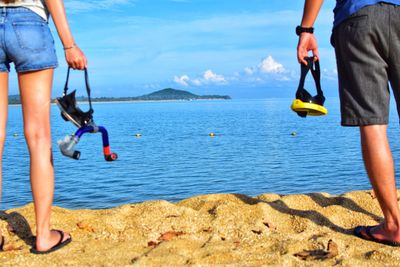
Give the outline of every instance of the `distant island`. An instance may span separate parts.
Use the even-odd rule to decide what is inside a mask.
[[[148,94],[136,97],[92,97],[92,102],[110,102],[133,101],[159,101],[182,100],[188,100],[186,101],[195,100],[228,100],[232,98],[227,95],[222,96],[220,95],[197,95],[187,91],[170,88],[165,89],[161,90]],[[9,104],[20,104],[20,95],[10,95],[8,101],[9,99]],[[83,102],[88,101],[88,97],[80,96],[75,99],[79,102]]]

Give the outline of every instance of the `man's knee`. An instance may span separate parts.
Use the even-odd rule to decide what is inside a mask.
[[[386,134],[387,126],[386,124],[378,125],[378,124],[376,125],[370,125],[360,126],[360,130],[362,134],[371,135],[382,134]]]

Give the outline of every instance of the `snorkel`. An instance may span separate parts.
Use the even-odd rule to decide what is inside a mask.
[[[306,57],[307,65],[301,63],[301,75],[298,88],[296,92],[296,98],[291,105],[291,109],[298,114],[298,116],[305,118],[307,115],[312,116],[317,116],[326,115],[329,111],[323,106],[325,99],[321,86],[320,79],[320,65],[318,60],[314,62],[314,57]],[[317,93],[314,97],[304,88],[305,79],[308,72],[310,70],[314,79],[316,87]]]
[[[114,161],[118,158],[117,154],[111,152],[109,142],[108,133],[105,127],[96,125],[93,119],[93,113],[94,111],[92,107],[91,100],[87,69],[84,70],[85,74],[85,80],[89,103],[89,110],[86,112],[82,111],[77,105],[75,95],[75,90],[69,94],[67,94],[70,68],[68,68],[66,83],[65,84],[63,97],[57,98],[55,101],[61,111],[61,115],[64,120],[72,122],[79,129],[74,134],[65,136],[64,140],[59,140],[58,142],[60,150],[63,155],[77,160],[80,158],[81,152],[75,149],[76,146],[79,142],[83,134],[88,133],[95,133],[100,132],[102,135],[103,151],[104,157],[106,161]]]

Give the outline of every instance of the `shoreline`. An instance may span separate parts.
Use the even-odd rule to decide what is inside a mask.
[[[166,100],[129,100],[105,101],[92,101],[92,104],[97,104],[97,103],[101,104],[114,103],[135,103],[150,102],[150,103],[154,102],[158,103],[159,102],[183,102],[202,101],[210,101],[210,100],[214,101],[214,100],[218,101],[218,100],[222,101],[233,100],[231,99],[215,99],[211,98],[211,99],[186,99]],[[87,101],[77,101],[77,104],[89,104],[89,102]],[[12,104],[8,104],[8,106],[19,106],[22,104],[20,103],[16,104],[14,103]],[[52,101],[51,105],[58,105]]]
[[[176,99],[174,100],[129,100],[123,101],[125,100],[117,101],[92,101],[92,104],[101,103],[99,104],[114,103],[134,103],[151,102],[149,103],[156,102],[184,102],[203,101],[208,101],[213,100],[211,101],[218,100],[224,101],[227,100],[232,100],[230,99],[187,99]],[[87,104],[90,102],[86,101],[77,101],[78,104]]]
[[[134,264],[138,266],[213,266],[217,265],[258,266],[262,265],[275,266],[319,266],[323,265],[352,266],[369,266],[390,265],[400,259],[400,252],[394,248],[360,239],[352,235],[352,229],[358,225],[376,225],[383,219],[377,201],[369,191],[356,191],[337,195],[331,195],[327,193],[316,193],[293,195],[264,194],[254,197],[237,194],[219,194],[195,196],[175,203],[160,200],[124,205],[107,209],[89,209],[73,210],[53,207],[52,224],[53,229],[64,229],[71,232],[73,242],[59,251],[43,256],[37,256],[29,253],[34,223],[33,203],[0,213],[0,229],[6,240],[5,252],[0,253],[1,266],[47,266],[50,261],[59,265],[88,266],[124,266]]]

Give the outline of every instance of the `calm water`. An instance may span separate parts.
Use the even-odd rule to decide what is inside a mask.
[[[284,194],[322,191],[335,194],[347,191],[370,188],[361,159],[359,145],[358,128],[340,128],[339,105],[336,99],[328,99],[327,107],[330,112],[328,116],[302,119],[288,109],[292,99],[268,99],[262,100],[205,101],[122,103],[95,104],[95,121],[100,125],[106,126],[109,132],[112,151],[118,152],[119,160],[111,163],[102,158],[101,134],[85,134],[77,148],[82,152],[81,159],[77,161],[61,156],[56,141],[76,130],[73,125],[62,120],[57,107],[53,105],[52,116],[54,161],[56,172],[55,205],[71,208],[101,208],[156,199],[175,201],[199,194],[214,193],[240,193],[254,195],[269,192]],[[21,106],[10,106],[9,111],[8,136],[3,162],[4,182],[3,209],[23,205],[32,201],[29,183],[29,157],[23,136]],[[389,130],[394,156],[398,161],[400,154],[399,130],[397,116],[393,109]],[[135,137],[136,132],[143,135],[139,138]],[[216,137],[208,136],[212,131]]]

